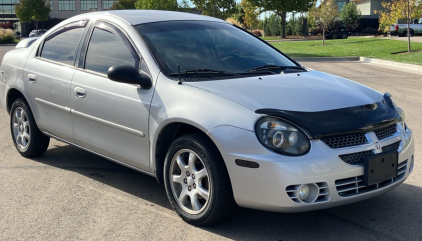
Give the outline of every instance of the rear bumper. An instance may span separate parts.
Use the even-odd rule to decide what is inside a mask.
[[[254,132],[227,126],[221,126],[212,130],[208,133],[217,145],[221,152],[225,161],[231,180],[235,200],[241,207],[280,212],[299,212],[323,209],[356,202],[380,195],[400,185],[410,174],[410,168],[415,149],[411,131],[407,134],[388,141],[385,145],[401,139],[402,145],[399,150],[399,163],[404,166],[407,160],[404,174],[387,185],[381,185],[375,188],[370,188],[355,195],[344,196],[339,194],[336,183],[343,179],[360,177],[364,174],[363,166],[350,165],[344,162],[339,158],[339,154],[350,152],[347,148],[341,150],[331,149],[323,142],[319,140],[312,140],[310,153],[300,157],[288,157],[269,151],[259,143]],[[309,203],[305,203],[293,198],[294,193],[288,191],[302,184],[317,184],[325,189],[321,191],[329,193],[318,201]],[[248,168],[239,166],[234,163],[236,159],[246,160],[256,162],[260,165],[259,168]],[[362,146],[353,149],[368,150],[370,146]]]

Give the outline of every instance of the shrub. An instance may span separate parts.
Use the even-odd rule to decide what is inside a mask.
[[[259,30],[254,30],[253,33],[255,36],[261,37],[262,35],[261,31]]]
[[[14,39],[15,39],[13,35],[13,31],[10,29],[0,29],[0,44],[14,43]]]
[[[226,20],[226,21],[235,25],[242,28],[245,28],[245,26],[240,22],[238,20],[231,17],[227,19]]]

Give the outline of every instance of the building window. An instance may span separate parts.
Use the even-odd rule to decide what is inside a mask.
[[[19,0],[0,0],[0,4],[18,4],[19,2]]]
[[[49,2],[50,4],[50,8],[52,12],[53,10],[53,0],[50,0]]]
[[[338,7],[340,13],[341,11],[346,4],[346,2],[338,2]]]
[[[59,1],[58,0],[59,9],[57,10],[62,11],[75,11],[75,1],[63,0]]]
[[[82,0],[81,3],[81,11],[96,11],[98,7],[97,5],[97,1],[95,0],[96,1],[90,0]]]
[[[103,0],[103,10],[106,10],[111,8],[114,2],[117,2],[114,0]]]

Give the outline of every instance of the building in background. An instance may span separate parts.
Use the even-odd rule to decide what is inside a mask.
[[[19,0],[0,0],[0,27],[6,29],[12,29],[16,32],[20,32],[22,31],[21,24],[15,13],[15,5],[13,4],[19,3]]]

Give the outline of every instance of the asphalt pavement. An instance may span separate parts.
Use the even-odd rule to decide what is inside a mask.
[[[52,139],[48,150],[43,156],[29,159],[20,156],[13,145],[9,128],[9,116],[5,110],[0,110],[0,240],[214,240],[330,240],[411,240],[422,241],[422,170],[419,159],[422,154],[422,96],[422,75],[405,72],[357,62],[318,63],[306,62],[306,66],[354,80],[382,92],[390,92],[395,100],[406,112],[408,126],[413,129],[416,142],[416,164],[414,172],[404,184],[381,196],[358,203],[320,211],[292,214],[274,213],[238,208],[228,220],[210,227],[196,227],[185,223],[173,212],[167,199],[164,187],[158,184],[154,178],[129,169],[67,144]],[[0,47],[0,58],[5,52],[12,47]]]

